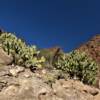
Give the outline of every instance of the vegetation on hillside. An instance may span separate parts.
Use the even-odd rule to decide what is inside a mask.
[[[69,73],[70,77],[75,78],[75,77],[84,82],[84,83],[91,84],[95,84],[96,80],[97,70],[98,72],[98,65],[95,63],[96,62],[91,59],[93,58],[88,57],[85,52],[80,52],[77,50],[75,50],[71,52],[63,55],[59,57],[57,61],[56,60],[55,65],[56,69],[59,69],[63,71],[64,72]]]
[[[59,50],[61,49],[54,49],[54,51],[53,52],[49,50],[45,50],[40,53],[41,52],[37,50],[36,46],[29,46],[25,44],[25,42],[18,38],[13,34],[9,33],[4,33],[0,35],[0,41],[1,47],[9,54],[7,55],[12,55],[14,60],[13,62],[15,65],[19,65],[24,66],[29,68],[30,67],[34,67],[41,68],[43,64],[43,63],[45,64],[49,63],[54,69],[59,70],[63,73],[69,74],[71,78],[77,78],[83,82],[89,84],[95,84],[97,72],[98,70],[98,65],[91,58],[87,56],[85,52],[80,52],[77,50],[75,50],[69,53],[61,53]],[[39,55],[42,54],[42,56]],[[48,62],[46,63],[43,62]],[[43,65],[45,66],[47,65]]]
[[[45,59],[44,57],[38,57],[39,52],[40,53],[37,49],[36,46],[27,46],[24,41],[23,41],[15,36],[14,34],[8,33],[3,33],[2,35],[1,33],[0,40],[1,46],[4,50],[5,51],[9,54],[7,55],[12,55],[14,60],[13,62],[14,64],[23,66],[27,67],[34,66],[41,67],[42,63],[46,60]]]
[[[97,62],[95,63],[98,63],[100,67],[100,34],[95,35],[91,40],[90,38],[90,40],[79,47],[76,49],[80,50],[80,52],[84,51],[91,57]]]

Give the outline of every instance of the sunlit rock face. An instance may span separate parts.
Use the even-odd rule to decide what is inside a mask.
[[[5,52],[4,51],[1,47],[0,49],[0,64],[3,65],[8,65],[12,63],[13,59],[11,56],[12,55],[9,55]]]
[[[100,64],[100,34],[98,34],[95,36],[91,39],[89,39],[91,40],[86,43],[82,45],[78,48],[80,51],[84,51],[90,56],[98,63]]]

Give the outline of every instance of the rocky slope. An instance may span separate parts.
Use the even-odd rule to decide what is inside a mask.
[[[100,98],[100,90],[96,88],[86,85],[85,85],[81,82],[77,80],[70,80],[72,79],[64,80],[65,79],[56,80],[51,86],[45,82],[45,81],[42,77],[42,76],[46,76],[46,74],[51,73],[46,70],[41,70],[41,73],[36,72],[36,73],[31,72],[30,69],[27,69],[21,66],[7,65],[2,65],[0,68],[0,100],[100,100],[97,98]]]
[[[98,63],[100,64],[100,34],[98,34],[95,36],[91,39],[89,39],[91,40],[86,43],[82,45],[78,48],[80,51],[84,51],[90,56]]]
[[[13,59],[12,57],[7,55],[8,54],[4,52],[2,48],[0,50],[0,100],[100,100],[100,91],[99,89],[92,86],[89,86],[75,79],[68,79],[70,78],[64,79],[59,79],[53,80],[53,78],[60,72],[56,73],[58,72],[54,70],[43,69],[39,70],[39,69],[33,72],[32,71],[30,68],[27,68],[20,66],[12,64]],[[100,35],[97,35],[89,42],[87,44],[80,47],[80,50],[86,51],[91,56],[99,63],[100,61],[99,57],[100,45]],[[50,64],[48,65],[51,65],[52,61],[52,59],[55,59],[59,54],[60,53],[63,51],[59,52],[60,49],[57,46],[56,48],[52,48],[45,51],[50,52],[49,60],[48,60]],[[52,84],[49,83],[52,81]],[[47,54],[45,56],[49,54],[47,52]],[[66,76],[67,78],[67,75]]]

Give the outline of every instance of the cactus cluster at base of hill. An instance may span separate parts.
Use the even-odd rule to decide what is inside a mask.
[[[47,49],[41,50],[41,52],[37,50],[36,46],[29,46],[25,44],[25,42],[18,38],[13,34],[11,33],[6,33],[6,32],[0,35],[0,45],[3,49],[5,51],[9,54],[7,55],[12,55],[13,59],[13,63],[16,65],[19,65],[24,66],[30,68],[32,67],[34,70],[35,66],[37,68],[41,68],[43,66],[48,69],[51,68],[49,69],[59,70],[59,74],[55,75],[58,77],[63,77],[65,78],[67,75],[71,77],[72,78],[77,78],[83,82],[89,84],[95,84],[97,75],[98,73],[98,66],[92,58],[88,57],[85,52],[81,52],[77,50],[75,50],[69,53],[65,53],[60,50],[60,48]],[[51,76],[47,76],[46,79],[47,77],[50,82],[52,80],[56,77],[52,78],[52,75],[50,74]],[[66,76],[65,75],[66,73]]]
[[[0,42],[1,46],[4,50],[5,51],[9,54],[7,55],[12,55],[14,60],[13,62],[14,64],[23,66],[27,67],[34,66],[41,67],[42,63],[45,62],[45,58],[43,57],[38,57],[39,51],[37,51],[36,46],[27,46],[24,41],[21,41],[23,40],[17,38],[14,34],[8,33],[4,33],[0,35]]]
[[[98,72],[98,66],[91,58],[87,56],[85,52],[80,52],[77,50],[75,50],[71,52],[63,55],[60,57],[58,59],[55,63],[54,66],[55,64],[56,69],[59,69],[63,71],[64,72],[69,73],[70,77],[74,78],[75,77],[84,82],[84,83],[91,84],[95,84],[96,80],[97,70]]]

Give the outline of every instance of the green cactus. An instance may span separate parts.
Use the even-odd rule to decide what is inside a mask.
[[[41,66],[44,61],[45,63],[45,58],[43,57],[38,57],[39,51],[38,52],[36,46],[27,46],[24,41],[21,41],[23,40],[17,38],[14,34],[8,33],[4,33],[2,34],[1,34],[0,38],[0,42],[2,47],[4,50],[5,51],[9,54],[7,55],[11,54],[13,56],[14,60],[14,64],[21,65],[26,67],[35,66],[39,67]],[[34,56],[35,55],[37,56]]]
[[[67,54],[62,55],[64,56],[59,57],[58,61],[54,63],[56,64],[55,65],[56,69],[59,69],[67,73],[69,73],[69,74],[72,78],[77,77],[77,78],[85,83],[90,84],[95,84],[97,72],[98,70],[98,65],[89,57],[84,53],[86,52],[80,52],[76,50],[74,51],[73,51]]]

